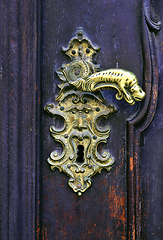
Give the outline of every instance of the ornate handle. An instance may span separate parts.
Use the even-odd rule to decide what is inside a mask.
[[[135,103],[135,101],[140,101],[145,97],[145,93],[138,84],[138,80],[134,74],[128,71],[117,68],[101,71],[100,65],[94,64],[92,58],[95,53],[100,50],[100,46],[95,46],[91,41],[84,33],[83,29],[79,28],[75,37],[70,40],[67,48],[63,48],[63,51],[71,58],[71,62],[68,64],[63,64],[61,68],[56,72],[63,83],[59,87],[61,90],[56,100],[59,102],[56,106],[54,103],[46,105],[45,110],[53,116],[58,115],[64,119],[64,125],[63,129],[57,129],[53,126],[50,127],[50,131],[53,138],[62,144],[63,148],[63,152],[60,156],[56,151],[52,152],[47,160],[52,169],[58,168],[61,171],[65,172],[70,178],[68,182],[69,185],[79,196],[91,186],[91,177],[104,168],[110,171],[115,161],[109,152],[103,152],[101,156],[97,150],[98,145],[102,142],[106,143],[109,136],[110,130],[109,128],[105,129],[98,128],[97,121],[101,116],[108,118],[110,114],[116,111],[115,107],[111,105],[108,106],[104,105],[104,99],[100,90],[107,89],[113,89],[117,91],[116,97],[119,101],[123,98],[131,105]]]

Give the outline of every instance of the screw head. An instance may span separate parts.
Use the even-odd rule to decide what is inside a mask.
[[[60,110],[63,111],[64,109],[63,105],[62,107],[61,105]]]
[[[90,165],[89,163],[88,168],[91,169],[92,167],[91,163]]]
[[[57,152],[53,152],[53,156],[56,157],[58,156],[58,153]]]
[[[89,53],[90,51],[90,49],[88,47],[86,50],[86,53]]]
[[[96,134],[95,136],[94,134],[93,139],[96,140],[97,138]]]
[[[75,50],[72,50],[72,53],[73,55],[77,53],[76,52]]]
[[[78,195],[79,196],[83,195],[82,194],[79,190]]]

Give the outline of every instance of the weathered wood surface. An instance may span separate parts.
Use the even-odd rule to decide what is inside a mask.
[[[163,122],[163,89],[163,31],[158,32],[147,27],[142,10],[142,1],[104,1],[71,1],[47,0],[43,2],[26,0],[18,1],[3,1],[1,10],[2,26],[2,49],[1,106],[0,127],[1,131],[0,144],[1,155],[0,167],[1,217],[1,239],[13,239],[69,239],[162,239],[163,235],[162,225],[163,221],[162,207],[163,203],[163,169],[162,164]],[[117,160],[110,173],[104,172],[92,178],[93,183],[90,189],[79,198],[67,185],[68,178],[63,174],[56,171],[52,173],[46,160],[50,152],[56,148],[61,150],[59,145],[55,144],[49,132],[49,127],[52,123],[52,119],[43,111],[43,107],[49,102],[53,102],[59,91],[57,86],[60,82],[55,72],[62,64],[70,61],[60,50],[62,46],[67,46],[69,40],[75,33],[79,26],[82,26],[92,41],[101,46],[101,50],[95,60],[104,69],[115,67],[116,60],[118,60],[119,67],[134,72],[138,78],[141,85],[148,90],[149,101],[129,106],[124,100],[120,101],[115,100],[115,91],[103,91],[108,103],[116,105],[119,111],[108,119],[111,131],[107,148]],[[161,0],[153,3],[156,15],[163,21],[163,4]],[[137,124],[134,120],[127,122],[128,118],[133,119],[135,114],[141,117]],[[149,8],[151,2],[145,1]]]
[[[39,148],[37,141],[37,133],[39,130],[37,122],[37,115],[39,114],[38,99],[39,82],[37,80],[37,16],[37,1],[25,1],[8,0],[1,3],[1,51],[2,57],[1,61],[0,102],[0,128],[1,132],[0,136],[0,186],[0,195],[1,229],[0,238],[5,240],[10,239],[35,239],[35,224],[37,196],[37,165]]]

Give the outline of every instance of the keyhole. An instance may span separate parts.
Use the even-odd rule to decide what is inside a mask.
[[[77,161],[79,163],[83,163],[84,161],[84,146],[82,145],[78,145],[77,158],[76,162]]]

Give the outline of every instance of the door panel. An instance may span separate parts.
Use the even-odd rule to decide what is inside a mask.
[[[105,148],[109,150],[116,160],[115,165],[109,174],[106,170],[92,178],[93,185],[79,198],[67,185],[68,178],[57,170],[51,172],[46,161],[50,153],[56,149],[62,151],[60,146],[55,144],[53,139],[49,133],[49,127],[53,122],[52,118],[43,113],[43,168],[42,173],[43,177],[42,190],[42,229],[45,233],[48,239],[67,239],[110,239],[126,239],[127,235],[126,225],[127,219],[127,183],[126,160],[126,123],[127,119],[132,117],[138,110],[140,103],[130,107],[124,100],[120,101],[116,100],[114,91],[106,90],[102,92],[107,100],[107,104],[112,104],[116,106],[118,110],[114,115],[109,117],[108,122],[111,128],[111,131],[107,146]],[[141,7],[140,3],[127,3],[99,1],[82,2],[76,1],[71,2],[47,1],[44,4],[43,49],[43,107],[49,102],[54,102],[59,90],[57,86],[60,82],[55,72],[64,63],[68,63],[69,59],[61,51],[62,46],[66,47],[70,39],[74,36],[76,31],[79,26],[83,27],[85,31],[93,42],[101,46],[101,50],[96,58],[96,62],[101,64],[102,69],[115,68],[117,59],[120,68],[132,71],[136,74],[141,85],[142,77],[142,49],[140,41],[139,28],[139,21],[136,10],[138,6]],[[128,19],[132,19],[129,25],[127,23]],[[123,19],[123,24],[119,21]]]
[[[163,34],[155,15],[163,17],[163,5],[161,1],[115,1],[96,0],[82,1],[62,1],[56,0],[36,1],[24,0],[20,2],[16,1],[4,1],[2,11],[3,33],[3,44],[1,112],[1,150],[3,150],[1,165],[1,190],[2,196],[1,233],[2,239],[69,239],[162,239],[162,174],[163,174],[161,161],[162,155],[163,130],[162,123],[163,116],[161,103],[163,99],[162,86],[162,62],[163,58],[162,47],[162,40]],[[146,98],[141,102],[130,105],[124,100],[118,101],[115,96],[116,92],[112,90],[102,90],[107,105],[114,105],[118,110],[106,120],[101,121],[101,126],[108,125],[111,131],[106,145],[101,145],[99,150],[107,149],[115,159],[115,164],[109,173],[105,170],[92,177],[92,186],[79,197],[68,185],[68,177],[57,170],[51,171],[47,159],[52,151],[56,150],[61,154],[62,148],[50,135],[49,128],[55,120],[42,109],[49,103],[54,102],[59,92],[58,86],[61,82],[56,73],[63,63],[69,63],[70,59],[61,50],[62,46],[67,47],[69,40],[74,37],[78,27],[82,27],[93,43],[98,45],[102,48],[94,58],[94,62],[101,65],[103,70],[118,67],[133,72],[137,77],[140,85],[146,92]],[[60,126],[60,120],[56,118],[56,126]]]

